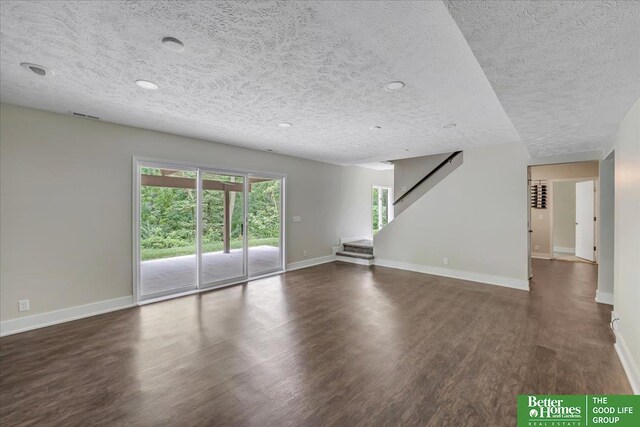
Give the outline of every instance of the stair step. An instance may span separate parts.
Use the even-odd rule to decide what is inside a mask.
[[[347,245],[357,247],[364,247],[368,248],[369,247],[373,248],[373,241],[371,240],[359,240],[357,241],[345,242],[344,245]]]
[[[362,240],[358,241],[344,243],[343,246],[345,252],[350,252],[366,254],[373,255],[373,244],[371,240]]]
[[[373,254],[357,252],[349,251],[339,251],[335,254],[339,256],[344,256],[353,258],[357,258],[370,260],[374,258]]]

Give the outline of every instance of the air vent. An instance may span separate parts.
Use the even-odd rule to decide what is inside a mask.
[[[80,117],[95,120],[100,120],[100,118],[99,117],[85,114],[76,112],[70,112],[71,114],[72,115],[76,117]]]

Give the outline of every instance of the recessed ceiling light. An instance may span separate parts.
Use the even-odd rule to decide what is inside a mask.
[[[450,123],[445,125],[442,127],[446,129],[454,128],[458,125],[455,123]]]
[[[395,81],[388,83],[385,87],[386,90],[390,91],[397,90],[401,89],[405,87],[405,83],[401,81]]]
[[[294,126],[290,123],[288,122],[281,122],[283,123],[279,123],[278,126],[284,128],[288,128]]]
[[[44,67],[36,64],[30,63],[25,63],[27,62],[19,64],[23,67],[23,68],[32,72],[38,75],[39,76],[46,76],[48,72],[47,71]]]
[[[372,130],[380,130],[382,127],[378,125],[376,125],[369,128]]]
[[[136,84],[140,87],[144,89],[150,90],[154,90],[158,89],[158,85],[152,82],[144,80],[136,80]]]
[[[404,151],[406,152],[410,151],[410,150],[405,148]]]
[[[177,39],[178,38],[170,37],[165,37],[162,39],[162,43],[164,47],[170,50],[178,52],[184,50],[184,43]]]
[[[271,149],[266,149],[267,152],[275,152],[275,150]]]

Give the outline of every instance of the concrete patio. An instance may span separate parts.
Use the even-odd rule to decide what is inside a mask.
[[[196,284],[196,266],[195,255],[182,256],[145,261],[141,262],[141,276],[142,294],[147,295],[190,286]],[[242,275],[242,262],[243,254],[242,249],[233,249],[230,253],[212,252],[203,254],[202,277],[203,284],[224,280]],[[249,274],[258,274],[262,271],[272,270],[280,266],[280,251],[278,247],[268,246],[249,247]]]

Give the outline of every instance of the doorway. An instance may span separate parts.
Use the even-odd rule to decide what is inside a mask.
[[[530,243],[529,247],[531,258],[552,259],[567,261],[597,262],[598,231],[596,223],[599,202],[596,196],[599,184],[599,161],[594,161],[537,165],[529,167],[529,199],[530,207],[528,215]]]
[[[596,206],[596,180],[564,179],[562,180],[551,180],[552,201],[551,206],[551,236],[552,258],[569,261],[595,261],[596,234],[595,225],[596,216],[595,212]]]
[[[393,191],[391,187],[385,186],[373,185],[372,188],[371,209],[372,215],[372,235],[374,235],[381,229],[393,220]]]
[[[284,271],[283,195],[284,176],[237,171],[233,172],[202,167],[142,161],[135,159],[135,211],[134,232],[135,292],[138,303],[242,282],[252,277]]]

